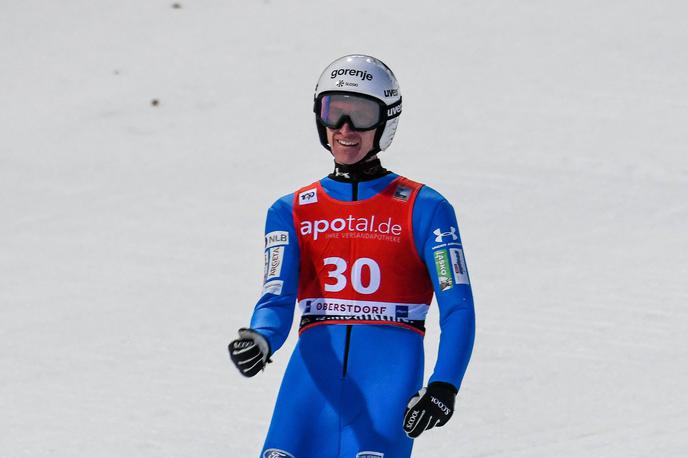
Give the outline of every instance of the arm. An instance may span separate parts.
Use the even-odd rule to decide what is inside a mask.
[[[255,306],[250,327],[239,329],[239,338],[231,342],[228,347],[230,358],[241,373],[248,377],[254,377],[270,361],[269,357],[282,346],[288,335],[292,323],[298,284],[299,254],[298,243],[295,236],[292,212],[292,194],[275,202],[268,212],[265,229],[265,263],[262,295]]]
[[[446,424],[453,414],[455,398],[461,384],[472,351],[475,332],[475,319],[472,295],[456,218],[453,208],[442,196],[430,188],[424,186],[419,194],[414,208],[413,221],[416,246],[425,263],[432,280],[440,312],[440,324],[441,332],[437,362],[427,387],[418,392],[409,402],[404,419],[404,429],[409,437],[416,438],[424,431]]]
[[[459,389],[472,352],[475,332],[475,317],[473,299],[454,208],[443,198],[436,206],[432,215],[428,220],[428,226],[423,236],[422,255],[432,279],[440,314],[440,325],[441,331],[437,361],[429,383],[438,382],[448,383]],[[447,272],[442,273],[444,263]]]
[[[276,352],[284,343],[289,333],[293,319],[298,283],[298,276],[300,257],[298,243],[294,227],[292,209],[293,195],[288,195],[278,200],[268,211],[265,228],[265,235],[266,239],[265,250],[264,286],[261,296],[255,305],[250,324],[251,328],[266,338],[270,346],[271,354]]]

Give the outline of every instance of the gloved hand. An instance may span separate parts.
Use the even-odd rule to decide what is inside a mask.
[[[440,427],[447,423],[453,414],[457,390],[453,385],[443,382],[433,382],[421,390],[411,398],[407,406],[403,426],[404,430],[408,436],[415,439],[423,432],[436,426]]]
[[[269,342],[260,334],[252,329],[242,328],[238,330],[239,338],[231,342],[228,346],[230,357],[243,376],[252,377],[262,370],[266,364],[272,362],[269,358],[271,354]]]

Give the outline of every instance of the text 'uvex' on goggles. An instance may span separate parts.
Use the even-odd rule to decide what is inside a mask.
[[[361,94],[329,92],[320,95],[316,100],[314,108],[318,122],[324,126],[333,129],[340,129],[346,122],[354,130],[363,131],[373,129],[382,125],[388,120],[397,116],[401,113],[401,100],[388,108],[382,102],[375,98]]]

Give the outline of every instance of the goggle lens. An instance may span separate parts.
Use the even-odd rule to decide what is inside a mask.
[[[340,94],[327,94],[322,97],[320,101],[319,121],[327,127],[334,129],[340,128],[347,120],[353,129],[360,130],[369,130],[379,125],[382,120],[382,109],[379,103],[372,100],[354,95]]]

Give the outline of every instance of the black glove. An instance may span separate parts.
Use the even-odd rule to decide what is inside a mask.
[[[228,346],[230,357],[243,376],[252,377],[262,370],[266,364],[272,362],[269,358],[271,354],[269,342],[260,334],[252,329],[242,328],[238,331],[239,335],[239,339],[232,341]]]
[[[411,398],[407,406],[403,426],[404,430],[408,436],[415,439],[423,432],[437,426],[442,426],[447,423],[453,414],[456,395],[458,391],[453,385],[443,382],[433,382],[421,390]]]

